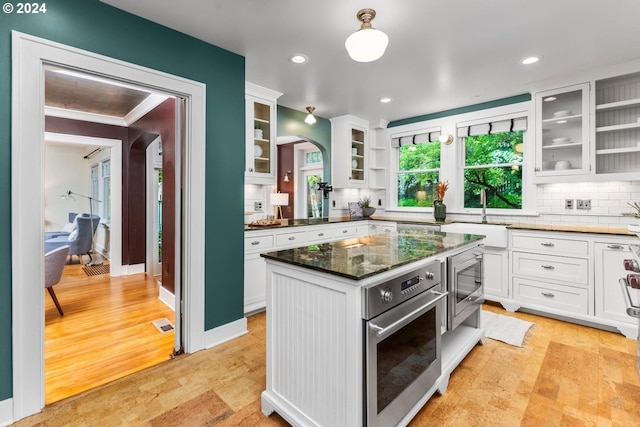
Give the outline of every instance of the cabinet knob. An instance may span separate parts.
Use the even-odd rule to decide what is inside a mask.
[[[324,236],[324,233],[320,232],[322,233],[318,233],[319,238],[320,237]]]
[[[249,172],[253,172],[253,168],[249,168]]]
[[[257,245],[261,243],[258,241],[254,241],[250,243],[252,244],[250,245]]]
[[[292,236],[287,239],[291,241],[295,240],[295,237]]]
[[[536,167],[535,166],[534,171],[539,172],[542,170],[540,169],[542,168]]]

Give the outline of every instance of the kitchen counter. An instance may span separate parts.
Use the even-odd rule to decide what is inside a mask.
[[[568,232],[600,234],[623,235],[633,236],[635,233],[630,232],[627,226],[614,227],[606,226],[587,225],[585,224],[581,225],[561,224],[512,224],[507,226],[508,229],[519,230],[532,230],[545,231]]]
[[[395,233],[386,233],[372,236],[355,238],[328,243],[307,245],[302,247],[272,252],[262,253],[263,257],[355,280],[359,280],[423,259],[460,247],[474,241],[482,240],[483,236],[469,234],[447,233],[428,230],[405,230]]]

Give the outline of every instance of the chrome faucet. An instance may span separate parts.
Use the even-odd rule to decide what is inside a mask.
[[[486,209],[486,193],[484,189],[480,189],[480,201],[482,208],[482,220],[481,222],[486,224],[487,222]]]

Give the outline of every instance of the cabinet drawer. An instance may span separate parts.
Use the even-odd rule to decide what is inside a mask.
[[[332,230],[327,229],[324,227],[318,227],[318,229],[313,229],[309,231],[308,232],[308,240],[311,241],[316,241],[327,240],[332,238]]]
[[[541,251],[548,253],[566,253],[578,255],[588,255],[588,241],[575,240],[553,237],[538,237],[513,234],[512,237],[512,249],[516,250],[519,249]]]
[[[354,226],[346,226],[342,227],[338,227],[333,229],[332,231],[332,235],[334,239],[344,239],[357,236],[356,235],[356,227]]]
[[[518,278],[514,278],[514,298],[521,303],[528,303],[537,305],[575,313],[588,314],[588,289],[577,288]]]
[[[245,237],[244,242],[244,248],[245,252],[261,251],[272,248],[274,244],[274,235],[264,235],[262,236],[255,236]]]
[[[513,252],[513,275],[524,275],[544,279],[556,280],[583,286],[588,286],[588,260],[581,258],[575,258],[558,256],[554,256],[517,252]]]
[[[285,246],[299,246],[307,241],[307,232],[290,232],[292,233],[287,233],[276,235],[276,244],[278,247]]]

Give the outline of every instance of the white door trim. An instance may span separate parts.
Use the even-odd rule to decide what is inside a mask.
[[[110,276],[118,276],[122,275],[122,181],[122,140],[114,139],[45,132],[45,141],[54,142],[61,142],[67,144],[76,144],[109,147],[111,152],[110,156],[111,160],[111,171],[112,177],[118,177],[121,179],[111,179],[111,214],[109,244],[110,252],[109,256],[110,272]]]
[[[187,105],[185,125],[183,219],[182,233],[185,243],[182,251],[184,294],[184,337],[185,351],[190,353],[204,348],[205,339],[204,322],[204,209],[205,191],[204,185],[205,167],[205,117],[206,85],[193,81],[18,32],[12,30],[12,337],[13,371],[13,418],[20,419],[39,412],[44,405],[44,280],[43,262],[39,260],[43,255],[44,220],[43,212],[44,84],[43,63],[53,63],[150,87],[155,91],[184,97]]]

